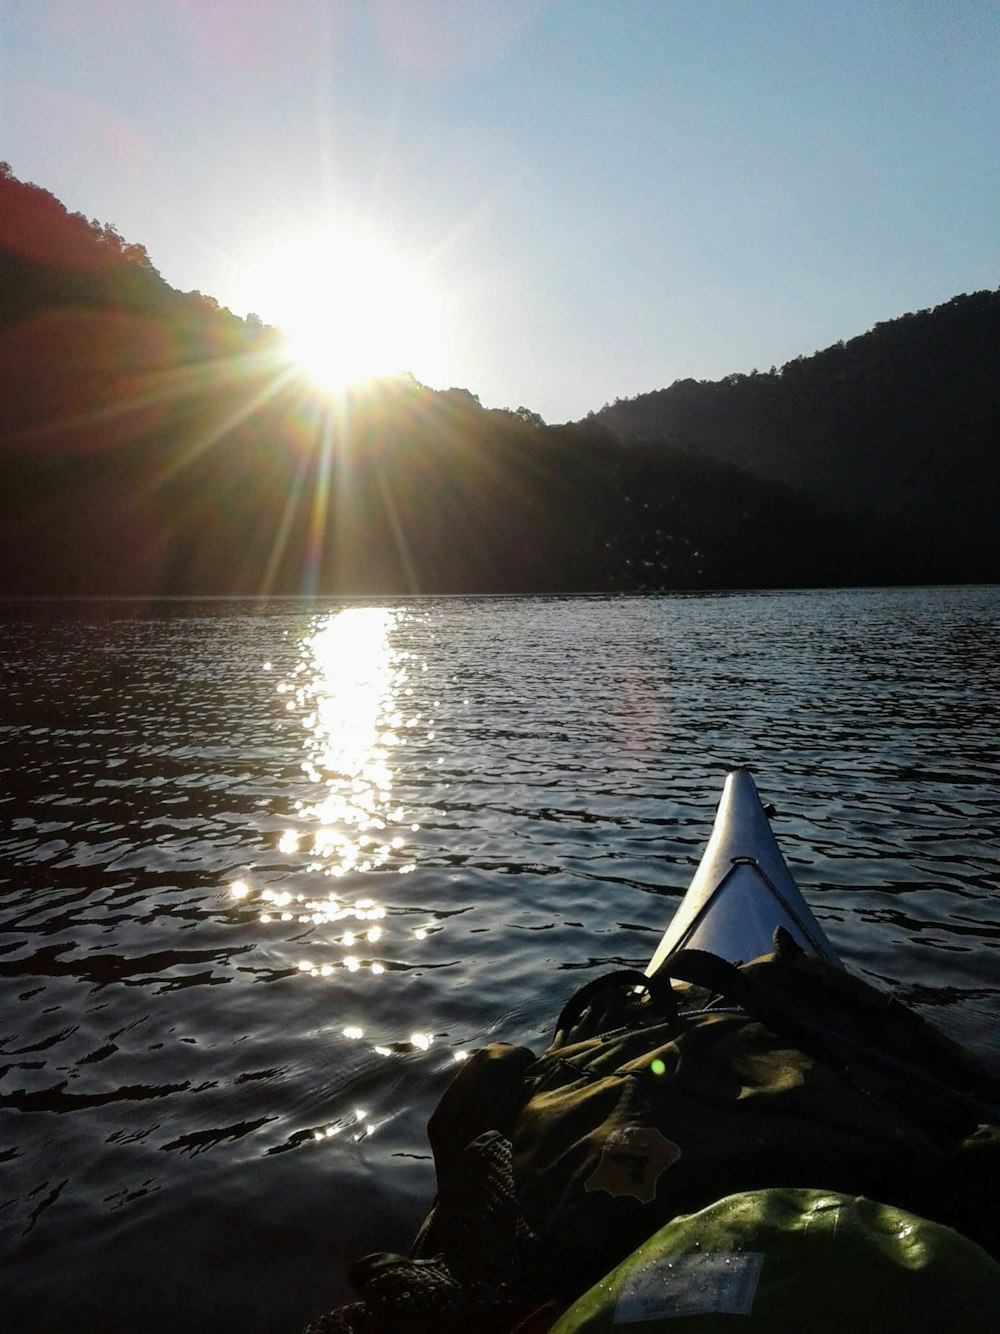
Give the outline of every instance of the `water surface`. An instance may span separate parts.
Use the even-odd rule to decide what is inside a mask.
[[[835,946],[857,971],[907,1000],[1000,1069],[998,689],[995,652],[1000,589],[958,588],[576,599],[419,599],[386,603],[8,604],[0,608],[0,736],[5,760],[0,907],[0,1320],[20,1331],[291,1331],[345,1294],[345,1261],[372,1249],[405,1249],[434,1187],[424,1123],[463,1055],[497,1036],[542,1048],[561,1002],[598,970],[646,962],[703,848],[726,770],[747,763],[779,812],[773,824],[794,874]]]

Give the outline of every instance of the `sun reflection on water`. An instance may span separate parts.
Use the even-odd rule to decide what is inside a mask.
[[[403,721],[395,700],[407,677],[405,664],[390,642],[395,613],[388,608],[349,608],[325,619],[305,642],[293,700],[304,711],[303,724],[308,733],[302,769],[312,782],[327,787],[322,799],[297,805],[298,816],[311,827],[313,852],[329,875],[341,876],[352,870],[371,870],[385,864],[394,850],[387,829],[402,816],[391,809],[393,784],[392,753],[399,740],[397,730]],[[304,832],[289,831],[297,846]]]
[[[330,1030],[346,1046],[360,1046],[384,1060],[408,1057],[458,1063],[465,1051],[440,1052],[429,1016],[396,1012],[387,1024],[379,1005],[368,1011],[355,984],[410,964],[410,950],[442,929],[432,913],[402,924],[414,909],[393,907],[391,917],[374,886],[416,869],[414,854],[421,826],[394,791],[401,756],[418,766],[434,764],[438,757],[428,751],[441,734],[440,701],[416,698],[408,676],[427,669],[400,645],[400,610],[357,607],[316,619],[299,645],[296,665],[274,684],[297,736],[303,785],[285,826],[273,834],[274,857],[261,868],[247,867],[228,884],[229,895],[278,937],[273,944],[284,960],[287,973],[314,985],[332,984],[344,1002]],[[305,1132],[316,1142],[362,1143],[396,1115],[353,1109]]]
[[[338,880],[377,870],[406,873],[414,868],[406,854],[407,836],[420,829],[418,824],[403,825],[404,813],[393,801],[393,755],[408,742],[402,733],[419,722],[419,716],[407,717],[397,704],[406,687],[408,655],[396,649],[391,641],[398,613],[390,608],[348,608],[317,621],[301,644],[298,663],[290,675],[275,686],[288,711],[299,714],[305,734],[301,769],[316,794],[293,804],[298,827],[283,830],[275,846],[297,876],[318,874]],[[386,909],[373,898],[332,891],[293,894],[288,889],[269,887],[255,892],[243,877],[229,886],[233,899],[259,898],[261,923],[294,922],[318,927],[351,922],[336,942],[350,951],[379,943]],[[365,967],[378,976],[386,970],[378,961],[364,963],[352,952],[338,961],[351,972]],[[313,976],[329,976],[332,965],[299,963],[299,970]]]

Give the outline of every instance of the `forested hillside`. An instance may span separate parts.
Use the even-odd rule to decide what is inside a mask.
[[[805,498],[783,484],[698,454],[698,431],[670,430],[680,444],[618,439],[601,420],[548,428],[529,409],[485,409],[467,389],[432,390],[405,376],[337,398],[322,397],[289,362],[279,335],[252,316],[241,320],[201,293],[178,293],[160,278],[145,251],[107,225],[68,213],[48,191],[20,182],[3,166],[0,188],[0,594],[370,593],[611,591],[987,578],[980,554],[954,541],[939,547]],[[620,419],[638,400],[600,414],[625,434],[644,433]],[[988,417],[988,402],[973,394],[964,422]],[[797,372],[786,367],[778,379],[792,383]]]
[[[595,417],[621,438],[636,437],[685,445],[702,456],[727,461],[804,490],[818,503],[845,506],[874,515],[889,515],[959,544],[978,543],[985,559],[998,559],[997,509],[1000,457],[1000,290],[957,296],[942,306],[878,324],[870,332],[762,374],[732,375],[719,382],[683,380],[661,390],[605,406]]]

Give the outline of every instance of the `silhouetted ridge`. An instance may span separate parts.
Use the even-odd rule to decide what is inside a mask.
[[[835,407],[807,391],[810,373],[794,363],[773,377],[733,377],[722,387],[685,384],[664,392],[670,405],[680,445],[618,438],[599,418],[642,411],[637,399],[575,426],[547,427],[531,408],[485,409],[468,389],[433,390],[404,375],[327,400],[289,362],[279,334],[252,315],[242,320],[200,293],[181,294],[162,280],[142,247],[126,242],[113,227],[70,214],[51,194],[0,171],[0,592],[15,594],[570,592],[944,580],[991,577],[977,549],[912,541],[896,529],[825,510],[826,492],[818,502],[777,481],[758,478],[733,462],[706,457],[697,440],[706,400],[716,404],[712,439],[731,440],[752,421],[761,440],[771,440],[762,382],[796,389],[801,421],[811,400],[817,440]],[[964,421],[986,423],[991,411],[966,358],[938,349],[970,390]],[[742,378],[756,384],[753,413],[739,388]],[[638,420],[614,425],[626,435],[649,433]],[[869,441],[879,437],[882,410],[873,408]],[[886,352],[886,379],[899,358]]]
[[[1000,291],[957,296],[939,307],[878,324],[870,332],[763,374],[733,375],[717,382],[684,380],[664,389],[607,405],[593,416],[620,438],[636,437],[682,444],[703,456],[728,461],[801,489],[820,502],[893,517],[965,546],[976,541],[997,559],[998,435],[1000,431]]]

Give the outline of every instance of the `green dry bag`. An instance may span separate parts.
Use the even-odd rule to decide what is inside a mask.
[[[882,1203],[819,1190],[787,1188],[736,1193],[698,1212],[673,1219],[573,1304],[553,1327],[551,1334],[599,1331],[676,1334],[925,1334],[992,1334],[1000,1327],[1000,1265],[978,1246],[953,1230]]]

